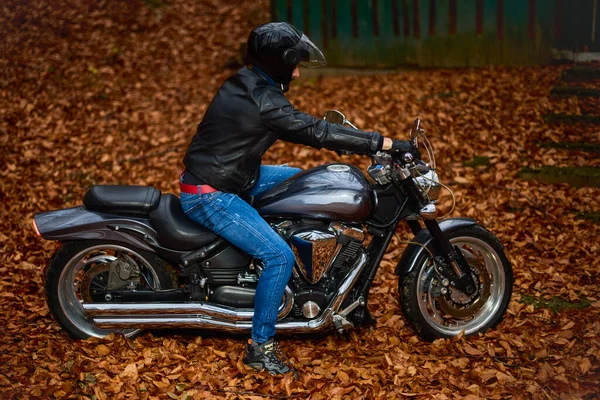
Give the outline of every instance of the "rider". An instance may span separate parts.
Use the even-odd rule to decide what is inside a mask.
[[[324,55],[304,34],[287,22],[275,22],[258,26],[249,34],[247,54],[248,64],[224,82],[210,104],[184,156],[185,171],[181,175],[181,197],[182,208],[188,216],[253,257],[262,261],[262,269],[256,290],[251,338],[246,346],[245,364],[255,369],[264,369],[274,375],[292,371],[279,357],[280,352],[274,340],[276,319],[283,294],[291,275],[295,257],[287,243],[271,227],[246,200],[250,197],[257,197],[302,170],[284,166],[261,166],[261,158],[271,145],[278,139],[319,148],[370,155],[380,150],[418,153],[411,143],[385,138],[378,132],[364,132],[322,120],[296,110],[285,97],[291,81],[299,77],[298,63],[314,67],[326,65]]]

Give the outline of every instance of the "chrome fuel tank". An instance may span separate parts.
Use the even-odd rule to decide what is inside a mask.
[[[373,195],[371,185],[360,170],[353,166],[345,164],[329,164],[305,171],[298,174],[274,188],[255,201],[254,206],[263,217],[303,218],[309,218],[335,220],[350,222],[362,222],[370,215],[373,205]]]

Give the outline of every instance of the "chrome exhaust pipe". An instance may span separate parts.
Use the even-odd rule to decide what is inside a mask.
[[[201,315],[206,317],[234,321],[247,321],[252,319],[254,309],[238,308],[210,303],[206,303],[178,302],[177,303],[96,303],[84,304],[83,308],[92,318],[112,317],[116,318],[125,317],[139,318],[148,317],[155,315],[170,316],[174,318],[197,316]]]
[[[210,303],[179,302],[177,303],[89,303],[83,304],[83,308],[87,314],[96,319],[96,317],[113,317],[117,318],[124,317],[132,318],[146,316],[153,316],[158,315],[175,317],[180,316],[195,317],[201,315],[206,317],[234,321],[248,321],[252,320],[253,314],[253,309],[242,308],[238,308]],[[292,308],[293,304],[293,293],[287,285],[284,292],[284,299],[279,308],[278,319],[283,318],[288,315]]]
[[[255,311],[251,308],[237,308],[211,303],[202,303],[182,302],[180,303],[87,303],[83,304],[83,308],[86,313],[93,318],[100,317],[129,317],[133,318],[147,315],[180,316],[196,316],[201,315],[212,318],[218,318],[233,321],[251,321]],[[286,317],[292,310],[294,303],[294,293],[287,285],[283,294],[284,298],[277,314],[277,320]]]
[[[169,329],[180,328],[221,330],[234,333],[251,332],[253,310],[235,308],[204,303],[138,303],[91,303],[83,305],[84,309],[90,314],[98,327],[104,329]],[[306,321],[289,321],[276,323],[276,330],[281,333],[298,333],[319,332],[331,327],[334,316],[338,311],[366,265],[367,255],[362,252],[355,265],[339,288],[330,304],[317,319]],[[286,301],[280,308],[278,319],[285,317],[290,312],[293,305],[293,292],[286,286]]]
[[[131,318],[117,317],[95,317],[94,321],[99,328],[106,329],[190,329],[199,329],[220,330],[232,333],[246,333],[251,331],[252,325],[252,321],[228,321],[213,319],[201,316],[182,316],[178,317],[162,316],[156,316],[152,317],[135,317]],[[299,322],[280,322],[276,324],[276,329],[278,333],[298,333],[319,332],[324,330],[332,324],[334,312],[328,308],[319,319]]]

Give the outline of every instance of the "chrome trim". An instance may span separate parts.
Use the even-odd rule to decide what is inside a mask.
[[[435,205],[430,203],[431,204],[428,204],[419,211],[419,214],[421,218],[426,219],[435,219],[437,215],[437,209]]]
[[[338,236],[345,235],[353,238],[361,243],[363,242],[366,234],[365,235],[365,230],[347,226],[337,222],[330,224],[330,228],[334,229]]]
[[[353,287],[356,282],[366,263],[367,259],[367,255],[362,251],[359,258],[355,264],[356,266],[348,273],[347,277],[337,290],[336,295],[327,309],[331,309],[335,312],[337,312],[347,296],[349,290]]]
[[[386,167],[380,164],[372,164],[367,168],[367,172],[374,181],[381,185],[385,185],[391,182],[389,178],[389,167]]]
[[[430,170],[423,174],[417,173],[414,178],[416,183],[420,188],[422,192],[430,201],[435,202],[440,198],[441,187],[438,175],[435,171],[430,169]]]
[[[330,257],[328,265],[326,267],[322,272],[319,278],[326,277],[334,263],[342,249],[343,246],[341,244],[337,243],[334,252],[334,254]],[[311,283],[315,283],[317,282],[313,282]]]
[[[146,316],[132,315],[97,316],[92,318],[98,327],[109,329],[122,329],[126,328],[147,329],[182,328],[205,329],[216,329],[234,333],[242,333],[251,331],[252,325],[251,320],[243,320],[219,319],[213,316],[194,313],[194,315],[186,314],[167,314]],[[367,255],[362,251],[360,256],[352,269],[348,274],[328,307],[324,310],[319,318],[307,321],[288,321],[275,323],[278,333],[304,333],[324,331],[332,326],[334,316],[363,271],[367,261]],[[222,309],[230,307],[218,307]]]
[[[317,303],[313,301],[308,301],[303,304],[301,308],[302,310],[302,314],[303,314],[305,318],[311,319],[316,317],[319,313],[321,309]]]
[[[348,165],[342,164],[331,164],[333,165],[328,165],[326,168],[331,171],[338,172],[346,172],[350,170],[350,168]]]
[[[360,306],[365,306],[366,304],[364,297],[360,296],[357,300],[352,303],[339,313],[339,315],[344,317],[350,314],[355,309]]]
[[[347,226],[338,222],[333,222],[328,227],[328,232],[323,230],[313,230],[301,232],[292,236],[291,247],[296,259],[294,270],[295,276],[302,276],[308,283],[316,283],[328,275],[336,260],[344,246],[338,241],[341,235],[347,236],[360,243],[364,242],[367,236],[367,232],[363,229]],[[300,249],[293,240],[301,240],[310,244],[311,258],[310,265],[305,265],[300,255]]]
[[[255,274],[250,274],[246,271],[245,270],[244,274],[238,274],[237,280],[237,284],[239,285],[243,283],[254,283],[258,282],[259,277]]]
[[[409,168],[400,168],[397,170],[397,174],[400,179],[400,180],[404,180],[412,176],[411,171],[410,172]]]
[[[337,233],[329,227],[329,231],[317,230],[302,231],[290,237],[291,248],[295,256],[297,268],[306,281],[314,284],[321,280],[329,271],[341,249],[341,244],[337,243]],[[303,251],[304,259],[300,256]],[[306,247],[307,243],[311,247]]]

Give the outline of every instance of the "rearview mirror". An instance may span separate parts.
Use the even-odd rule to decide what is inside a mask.
[[[413,123],[410,132],[409,131],[410,138],[414,145],[416,146],[418,136],[424,131],[421,127],[421,120],[418,118],[416,118]]]
[[[330,110],[325,113],[324,118],[326,121],[330,123],[343,124],[346,120],[345,116],[340,112],[336,110]]]
[[[324,118],[327,122],[332,123],[339,124],[341,125],[346,124],[353,128],[358,130],[358,128],[348,121],[342,113],[336,110],[330,110],[325,113]]]

